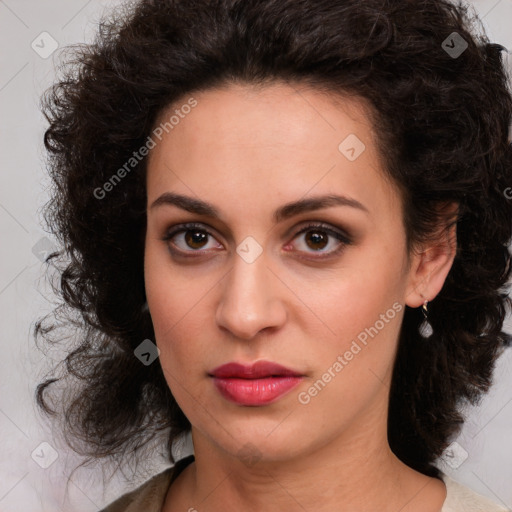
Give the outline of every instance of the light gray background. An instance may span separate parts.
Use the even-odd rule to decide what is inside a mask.
[[[90,41],[103,11],[120,3],[106,0],[0,0],[0,35],[2,46],[0,73],[1,140],[0,206],[0,225],[1,231],[0,310],[2,315],[0,377],[0,511],[5,512],[79,512],[96,511],[122,493],[142,483],[149,475],[140,475],[130,484],[118,475],[106,489],[101,486],[99,468],[77,472],[64,491],[70,471],[80,462],[40,418],[33,403],[34,388],[44,375],[48,361],[34,347],[31,331],[34,321],[52,307],[45,298],[50,296],[49,288],[41,277],[45,271],[41,259],[53,243],[50,236],[41,229],[39,210],[47,200],[44,154],[42,143],[45,122],[39,110],[39,97],[54,79],[60,49],[66,45]],[[512,509],[512,354],[507,352],[499,361],[495,376],[495,384],[480,406],[468,412],[468,419],[452,453],[451,466],[441,461],[439,466],[453,478]],[[512,0],[474,0],[474,6],[483,19],[491,39],[512,50]],[[154,474],[166,466],[165,459],[157,457],[150,465]],[[45,59],[44,52],[51,51],[51,40],[43,32],[48,32],[60,48]],[[52,452],[59,457],[46,469],[40,466],[51,463]],[[33,40],[38,46],[39,55],[31,46]],[[508,331],[512,330],[509,318],[507,325]],[[191,451],[188,444],[183,453]]]

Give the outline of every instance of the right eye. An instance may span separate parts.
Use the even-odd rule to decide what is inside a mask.
[[[169,249],[173,252],[187,256],[186,253],[198,253],[204,250],[212,249],[213,247],[207,248],[208,238],[214,236],[200,224],[192,223],[188,223],[175,226],[168,231],[162,240],[168,242]],[[222,246],[217,246],[217,248],[222,248]]]

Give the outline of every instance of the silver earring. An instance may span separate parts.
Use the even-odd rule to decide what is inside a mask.
[[[428,320],[428,300],[425,300],[422,306],[422,310],[424,317],[424,321],[420,324],[419,331],[421,335],[425,338],[429,338],[432,335],[433,331],[432,327]]]

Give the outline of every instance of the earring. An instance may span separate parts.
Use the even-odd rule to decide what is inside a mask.
[[[421,335],[425,338],[429,338],[432,335],[433,331],[432,327],[428,320],[428,300],[425,300],[422,306],[422,310],[424,317],[424,321],[420,324],[419,331]]]

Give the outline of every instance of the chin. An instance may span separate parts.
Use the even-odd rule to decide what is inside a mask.
[[[251,418],[244,421],[238,421],[233,423],[223,422],[219,430],[207,432],[208,437],[219,447],[224,451],[248,465],[252,465],[258,462],[283,462],[300,455],[304,450],[304,438],[296,428],[291,429],[292,424],[286,424],[287,420],[280,424],[282,420],[267,420]],[[281,418],[287,418],[285,413]],[[304,432],[305,437],[308,433]]]

